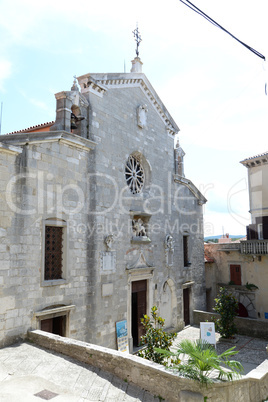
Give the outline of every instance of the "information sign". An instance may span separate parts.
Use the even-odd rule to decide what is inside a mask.
[[[118,350],[122,352],[128,352],[128,341],[127,324],[127,320],[122,320],[124,321],[116,322],[116,330],[117,340]]]
[[[200,335],[201,339],[206,341],[211,344],[214,344],[216,347],[215,330],[215,323],[213,322],[200,322]]]

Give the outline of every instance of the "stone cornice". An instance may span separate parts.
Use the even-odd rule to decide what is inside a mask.
[[[0,152],[4,152],[10,154],[17,155],[21,153],[22,153],[22,149],[19,147],[11,145],[3,144],[5,143],[0,143]],[[1,135],[0,137],[1,139]]]
[[[150,83],[146,76],[142,73],[111,73],[107,74],[87,74],[77,78],[80,85],[82,93],[91,92],[102,96],[105,91],[109,89],[115,89],[137,87],[141,88],[144,93],[161,118],[165,125],[168,133],[173,135],[178,134],[179,128],[171,116],[163,103]]]
[[[265,152],[265,153],[248,158],[240,162],[242,164],[246,167],[249,168],[258,166],[268,164],[268,152]]]
[[[184,177],[178,175],[174,175],[174,181],[177,183],[179,183],[186,186],[198,200],[198,204],[201,205],[205,204],[207,201],[207,200],[197,188],[191,181],[192,180],[187,179]]]
[[[18,146],[22,146],[28,144],[32,144],[48,142],[61,142],[61,143],[76,147],[76,148],[86,150],[88,151],[94,149],[97,144],[92,141],[74,134],[69,133],[64,131],[52,131],[48,132],[27,133],[4,135],[0,136],[0,141],[5,144],[13,145]]]

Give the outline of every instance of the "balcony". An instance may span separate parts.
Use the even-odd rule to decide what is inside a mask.
[[[268,239],[264,240],[254,240],[242,241],[240,242],[241,246],[241,253],[244,254],[263,255],[268,255]]]

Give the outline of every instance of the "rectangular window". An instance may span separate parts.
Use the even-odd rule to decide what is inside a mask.
[[[66,282],[67,272],[67,264],[68,260],[67,255],[67,223],[63,220],[54,218],[56,219],[47,219],[43,221],[43,244],[42,267],[42,286],[58,285],[62,283]]]
[[[188,236],[183,236],[183,253],[184,263],[184,267],[190,266],[189,265],[188,250]]]
[[[63,259],[63,227],[53,226],[45,226],[45,266],[44,268],[45,280],[51,280],[62,279]]]

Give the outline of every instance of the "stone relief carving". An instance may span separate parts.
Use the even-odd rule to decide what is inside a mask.
[[[140,218],[136,219],[133,219],[132,222],[132,228],[134,237],[145,237],[147,238],[146,230],[142,219]]]
[[[174,246],[174,240],[172,236],[168,234],[165,238],[165,248],[166,262],[167,266],[172,266],[173,264]]]
[[[128,270],[135,269],[142,269],[153,268],[154,264],[153,254],[153,250],[150,248],[143,249],[137,248],[133,248],[128,250],[127,251],[125,256],[126,260],[126,267]]]
[[[112,249],[112,246],[114,242],[114,236],[115,235],[111,234],[107,236],[106,236],[104,240],[105,243],[108,250],[109,251],[113,250]]]
[[[143,128],[147,126],[147,118],[148,108],[146,104],[142,105],[140,105],[137,109],[137,125],[141,128]]]

